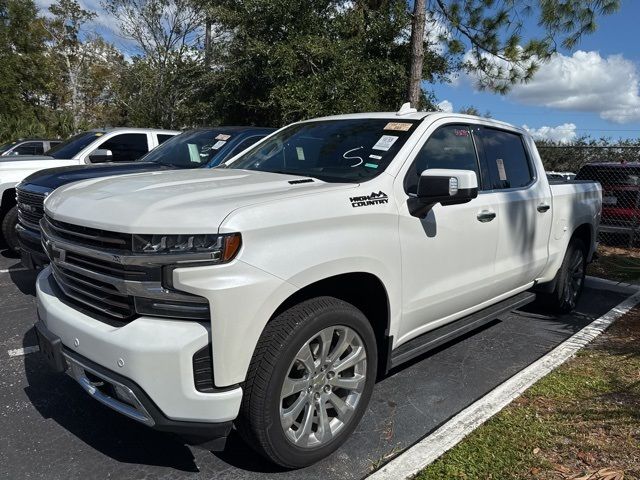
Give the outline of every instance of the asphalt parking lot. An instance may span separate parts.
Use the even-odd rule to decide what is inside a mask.
[[[51,373],[38,353],[19,354],[14,350],[34,346],[36,342],[32,326],[35,319],[34,274],[22,269],[18,260],[0,251],[0,460],[0,478],[83,478],[153,479],[298,478],[351,479],[362,478],[387,458],[412,445],[451,417],[623,300],[626,295],[587,289],[576,312],[568,316],[552,317],[533,308],[513,314],[399,369],[377,384],[369,409],[355,433],[335,455],[307,469],[291,472],[277,470],[260,459],[232,433],[225,452],[216,454],[186,447],[172,436],[156,432],[114,413],[91,399],[68,377]]]

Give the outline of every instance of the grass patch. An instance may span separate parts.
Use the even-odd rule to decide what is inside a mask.
[[[568,362],[530,388],[524,395],[472,433],[459,444],[415,477],[421,480],[436,479],[558,479],[603,480],[640,479],[640,309],[635,309],[617,321],[610,330]]]
[[[640,281],[640,248],[625,248],[609,246],[601,244],[598,247],[598,252],[599,258],[588,266],[587,274],[594,276],[622,282],[636,283]]]

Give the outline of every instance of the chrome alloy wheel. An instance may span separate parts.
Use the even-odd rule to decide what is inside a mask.
[[[566,279],[565,289],[564,293],[566,302],[574,308],[578,297],[578,296],[582,288],[584,280],[584,274],[585,262],[583,253],[579,249],[575,249],[571,258],[569,265],[569,270]]]
[[[367,363],[366,351],[361,337],[351,328],[344,326],[332,326],[324,329],[305,342],[296,355],[289,368],[281,389],[280,412],[281,425],[288,440],[300,448],[316,448],[327,444],[348,424],[356,409],[366,383]]]

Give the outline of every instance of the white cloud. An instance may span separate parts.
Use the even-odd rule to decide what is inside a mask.
[[[530,105],[541,105],[562,110],[598,113],[601,118],[618,123],[625,123],[640,120],[640,102],[638,69],[636,64],[620,55],[614,55],[604,58],[597,52],[576,51],[572,56],[556,54],[547,63],[543,64],[528,84],[516,85],[509,96],[519,102]]]
[[[453,105],[450,101],[446,100],[443,100],[437,104],[438,109],[443,112],[448,113],[452,113],[453,111]]]
[[[577,136],[576,129],[576,125],[572,123],[565,123],[555,127],[543,126],[539,128],[530,128],[526,125],[523,125],[523,128],[528,131],[535,140],[546,140],[563,143],[568,143],[574,140]]]

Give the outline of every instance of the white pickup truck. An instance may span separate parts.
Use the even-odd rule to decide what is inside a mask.
[[[17,252],[19,245],[15,228],[18,222],[18,211],[16,203],[16,185],[33,173],[49,168],[108,162],[124,162],[136,160],[164,141],[181,132],[169,130],[130,128],[109,128],[92,130],[78,134],[65,141],[54,146],[44,155],[27,155],[0,157],[0,230],[7,246]]]
[[[155,428],[179,433],[189,442],[220,450],[233,424],[253,448],[275,463],[288,467],[307,466],[334,451],[353,431],[367,407],[376,378],[392,368],[535,299],[534,288],[550,308],[563,312],[571,311],[582,290],[586,264],[593,256],[601,206],[601,186],[592,182],[569,182],[550,186],[532,138],[523,130],[495,120],[445,113],[419,113],[405,107],[397,113],[367,113],[320,118],[287,126],[217,168],[207,172],[181,171],[146,173],[84,181],[59,188],[46,199],[42,238],[52,264],[37,277],[38,319],[36,326],[41,349],[57,372],[67,371],[93,397],[130,418]]]

